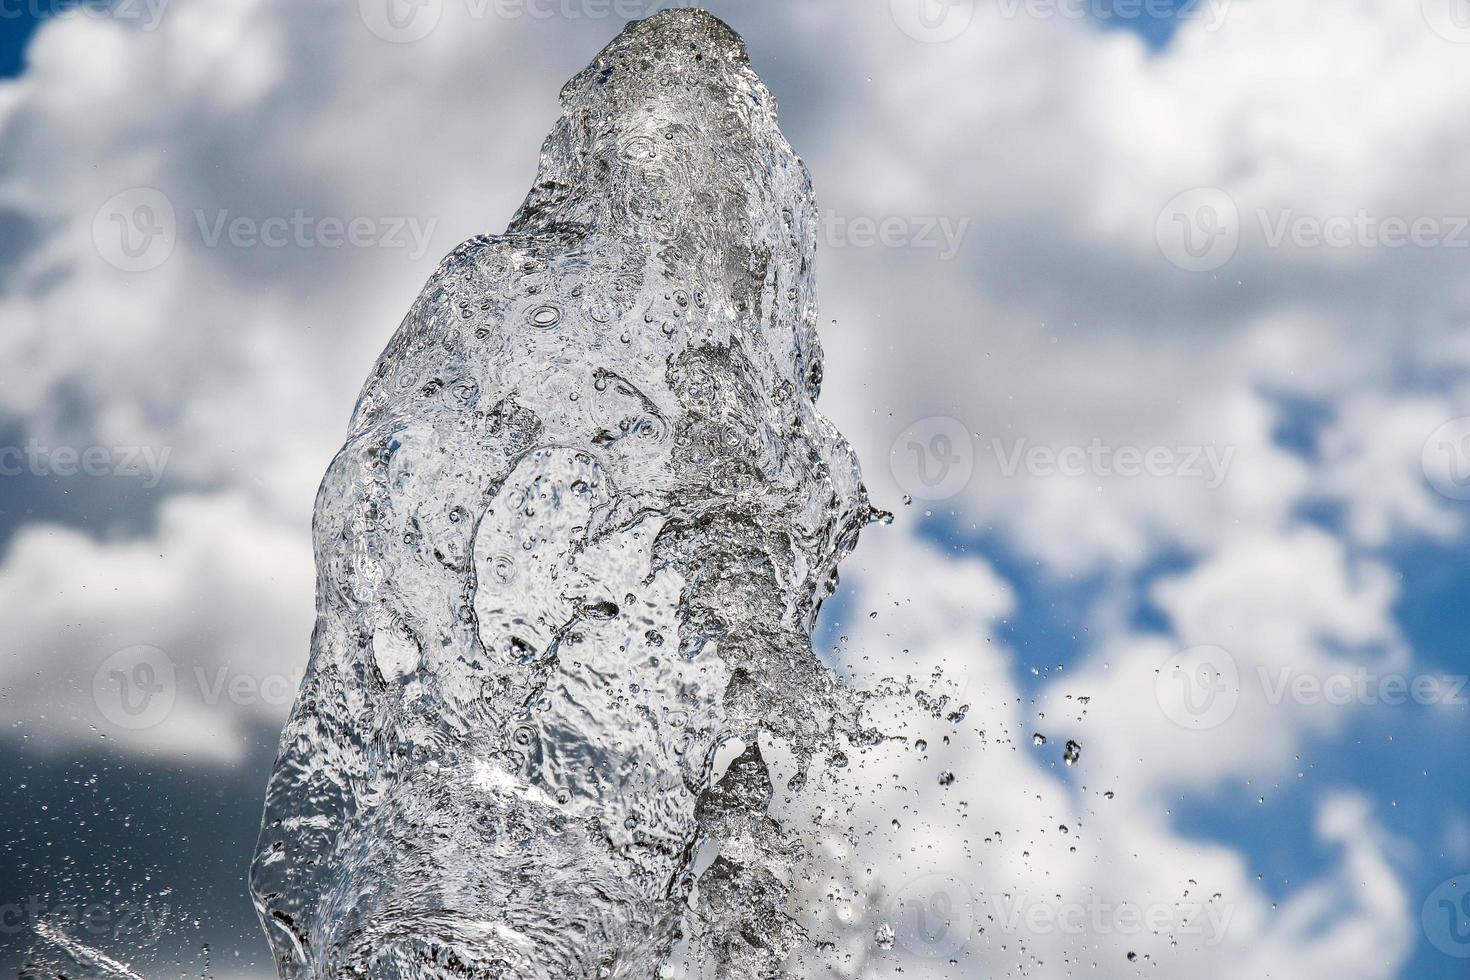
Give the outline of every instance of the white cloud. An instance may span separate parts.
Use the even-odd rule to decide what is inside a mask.
[[[1390,570],[1371,561],[1350,559],[1341,542],[1315,529],[1299,529],[1275,535],[1242,536],[1190,570],[1159,581],[1152,598],[1168,623],[1168,633],[1136,634],[1123,627],[1101,638],[1097,650],[1077,671],[1048,685],[1043,711],[1060,714],[1067,694],[1091,696],[1086,718],[1069,718],[1067,726],[1122,791],[1164,799],[1170,790],[1216,790],[1226,782],[1253,779],[1262,788],[1250,795],[1273,795],[1267,787],[1295,772],[1294,760],[1316,741],[1341,730],[1355,711],[1370,707],[1353,678],[1358,667],[1374,678],[1405,673],[1411,660],[1391,614],[1398,593]],[[1177,709],[1171,673],[1180,652],[1203,646],[1219,650],[1208,665],[1231,672],[1219,708]],[[1203,705],[1204,690],[1190,693]]]
[[[994,524],[1063,572],[1114,562],[1142,563],[1161,545],[1205,551],[1243,528],[1273,528],[1312,489],[1313,475],[1271,444],[1278,413],[1259,392],[1306,393],[1332,403],[1371,393],[1395,403],[1401,377],[1424,372],[1463,322],[1465,291],[1460,248],[1272,248],[1262,232],[1262,216],[1321,219],[1363,210],[1378,218],[1470,215],[1470,194],[1446,179],[1445,161],[1466,156],[1458,124],[1468,108],[1464,53],[1429,30],[1413,4],[1353,3],[1325,24],[1311,3],[1235,3],[1218,31],[1187,22],[1169,50],[1152,57],[1127,33],[1102,34],[1071,20],[1005,19],[999,6],[979,5],[972,29],[949,44],[916,45],[875,23],[849,33],[887,84],[857,87],[812,153],[825,204],[847,215],[947,215],[973,218],[961,257],[951,264],[920,250],[830,249],[822,256],[828,310],[836,315],[830,377],[862,379],[863,385],[834,384],[830,413],[856,436],[876,488],[900,492],[871,461],[886,458],[891,440],[918,418],[945,413],[969,424],[982,451],[994,437],[1069,445],[1161,447],[1211,443],[1237,450],[1223,494],[1206,492],[1186,479],[999,479],[982,469],[954,504],[981,524]],[[1241,246],[1233,261],[1213,274],[1183,272],[1166,261],[1155,238],[1155,218],[1172,195],[1195,186],[1221,186],[1240,211]],[[1382,488],[1360,482],[1336,487],[1356,512],[1372,508]],[[1393,485],[1423,481],[1416,458],[1394,456]],[[1443,532],[1421,501],[1413,528]],[[894,268],[920,287],[894,290]]]
[[[0,612],[7,625],[0,671],[0,717],[8,731],[41,752],[99,747],[99,740],[141,753],[209,764],[237,762],[257,735],[250,723],[275,726],[283,722],[302,672],[311,628],[311,575],[304,529],[278,525],[241,494],[172,497],[160,510],[156,535],[141,540],[101,539],[57,525],[29,525],[18,532],[0,564]],[[141,661],[113,655],[141,645],[155,649],[142,673],[133,674]],[[118,708],[125,697],[135,714]],[[142,682],[153,694],[129,685]]]
[[[1395,976],[1412,943],[1413,917],[1389,858],[1403,849],[1376,824],[1369,801],[1352,793],[1329,793],[1316,808],[1315,836],[1334,856],[1320,876],[1292,883],[1277,903],[1243,856],[1221,843],[1191,838],[1169,813],[1178,790],[1196,786],[1199,772],[1218,778],[1231,768],[1248,770],[1252,726],[1289,741],[1299,720],[1265,718],[1230,731],[1240,749],[1194,744],[1166,722],[1139,738],[1128,719],[1153,714],[1151,670],[1140,693],[1117,681],[1131,666],[1114,658],[1108,671],[1063,672],[1034,705],[1020,688],[1012,653],[990,639],[999,621],[1013,612],[1007,591],[981,560],[950,558],[951,579],[911,578],[915,559],[937,559],[940,550],[911,539],[900,526],[868,534],[848,578],[857,615],[848,632],[844,661],[866,676],[912,677],[915,683],[873,704],[880,729],[904,738],[854,751],[850,768],[830,775],[828,824],[848,834],[833,840],[811,874],[811,926],[838,944],[827,960],[841,976],[887,976],[897,968],[918,977],[989,976],[1016,969],[1047,974],[1067,968],[1123,977],[1145,964],[1167,975],[1383,978]],[[1343,582],[1320,586],[1305,618],[1330,615],[1325,607],[1357,598]],[[1075,733],[1084,745],[1076,767],[1062,764],[1062,741]],[[797,800],[779,813],[799,828],[813,820]],[[893,951],[875,950],[871,939],[887,925],[896,931]],[[924,691],[954,699],[936,716],[917,695]],[[1297,571],[1325,541],[1297,542]],[[947,710],[966,702],[972,706],[964,721],[948,720]],[[1031,744],[1037,728],[1052,735],[1045,747]],[[1177,590],[1207,594],[1208,582]],[[1062,692],[1091,697],[1082,704]],[[1182,594],[1171,604],[1192,607]],[[1290,564],[1266,557],[1263,566]]]
[[[1392,398],[1373,391],[1344,399],[1338,418],[1325,432],[1322,443],[1324,478],[1321,484],[1321,495],[1346,502],[1349,528],[1354,537],[1370,546],[1381,546],[1404,534],[1424,534],[1444,541],[1459,535],[1464,522],[1453,508],[1455,501],[1437,494],[1425,477],[1426,444],[1437,430],[1459,415],[1447,399],[1414,394]]]

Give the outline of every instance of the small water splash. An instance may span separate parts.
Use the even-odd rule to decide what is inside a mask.
[[[33,958],[22,971],[22,977],[109,977],[118,980],[145,980],[132,967],[73,937],[58,927],[41,920],[35,926],[36,935],[54,948]]]

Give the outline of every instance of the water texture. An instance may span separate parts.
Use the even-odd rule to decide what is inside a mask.
[[[811,941],[791,904],[807,838],[770,815],[773,792],[797,793],[857,730],[855,700],[812,652],[812,622],[860,528],[873,517],[850,446],[816,408],[822,372],[813,271],[817,218],[809,175],[778,129],[775,101],[750,67],[742,39],[708,13],[677,9],[630,25],[561,91],[564,113],[544,144],[535,185],[504,234],[468,240],[440,264],[372,371],[316,502],[317,616],[309,669],[282,740],[252,871],[252,891],[284,977],[523,978],[776,977]]]

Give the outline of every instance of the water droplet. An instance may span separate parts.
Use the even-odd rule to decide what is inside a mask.
[[[540,329],[548,329],[556,327],[561,321],[561,311],[555,304],[544,304],[531,309],[528,318],[532,325]]]

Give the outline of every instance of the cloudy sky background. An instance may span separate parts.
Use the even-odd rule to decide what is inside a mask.
[[[1036,0],[842,0],[784,3],[710,3],[744,37],[814,178],[825,219],[819,271],[827,362],[823,407],[857,447],[873,496],[898,518],[868,531],[823,619],[822,650],[864,682],[909,675],[971,707],[961,724],[890,708],[930,749],[885,749],[855,767],[874,844],[829,858],[856,898],[832,910],[853,937],[853,971],[905,976],[1463,978],[1470,948],[1470,763],[1466,763],[1470,512],[1470,8],[1461,0],[1225,0],[1153,16],[1122,0],[1104,6]],[[502,229],[530,185],[560,85],[651,0],[394,1],[272,0],[121,0],[112,10],[19,0],[0,11],[0,413],[0,816],[0,968],[17,968],[41,920],[89,907],[72,934],[154,976],[270,977],[270,960],[243,886],[275,740],[306,655],[312,619],[311,501],[370,366],[439,258],[466,237]],[[171,705],[140,718],[120,711],[112,676],[161,654],[177,666]],[[1402,705],[1374,684],[1341,697],[1272,696],[1277,682],[1352,677],[1354,669],[1422,684]],[[1192,712],[1174,670],[1233,669],[1225,705]],[[1176,916],[1156,934],[1120,920],[1127,905]],[[951,910],[948,932],[916,929],[915,906]],[[1083,930],[1046,925],[1046,909],[1089,909]],[[898,931],[891,951],[869,941],[885,921]]]

